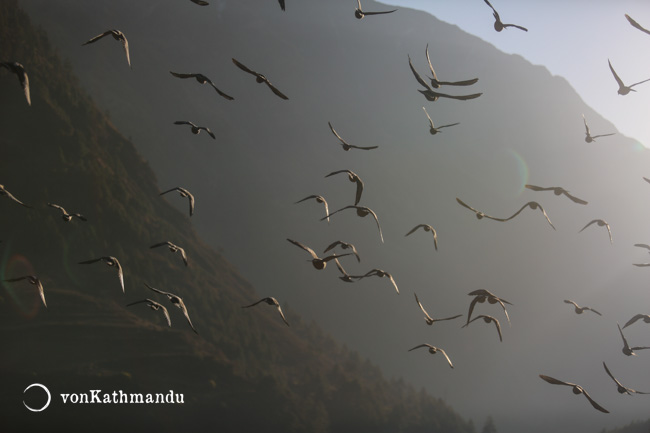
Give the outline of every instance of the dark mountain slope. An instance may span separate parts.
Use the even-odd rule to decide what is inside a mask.
[[[70,67],[59,59],[42,31],[34,29],[14,0],[0,3],[0,46],[3,58],[21,61],[28,71],[32,88],[32,107],[28,107],[14,77],[2,72],[0,79],[0,172],[6,189],[35,209],[26,209],[3,197],[1,201],[2,278],[35,273],[44,283],[48,309],[43,308],[34,288],[26,283],[4,283],[0,299],[0,328],[4,345],[0,365],[3,379],[1,430],[9,432],[47,429],[73,431],[167,431],[192,430],[249,431],[421,431],[470,432],[474,429],[440,401],[399,382],[387,382],[377,368],[336,343],[313,323],[306,323],[285,305],[290,328],[283,324],[272,307],[243,310],[239,307],[269,293],[269,287],[256,292],[235,268],[198,238],[187,215],[174,209],[178,197],[162,197],[150,167],[79,87]],[[185,394],[184,405],[63,405],[57,394],[87,392],[92,389],[148,393],[175,391]],[[168,303],[145,288],[143,282],[182,295],[199,334],[193,334],[178,309],[169,306],[173,326],[169,329],[160,314],[141,305],[125,308],[126,303],[147,297]],[[30,383],[44,383],[53,393],[52,406],[42,413],[27,412],[20,400],[36,405],[33,394],[22,395]],[[105,255],[117,256],[124,268],[126,293],[122,294],[114,270],[101,263],[80,266],[77,262]],[[150,250],[149,245],[167,239],[185,247],[191,264],[186,269],[179,258],[162,249]],[[88,222],[62,222],[59,212],[44,205],[51,201],[88,217]]]

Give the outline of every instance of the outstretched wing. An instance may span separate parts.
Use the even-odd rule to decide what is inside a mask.
[[[285,100],[286,100],[290,99],[278,89],[269,82],[267,78],[267,80],[265,80],[266,85],[272,90],[274,94]]]
[[[627,14],[625,14],[625,16],[629,23],[634,27],[643,32],[647,34],[650,34],[650,30],[646,29],[633,19]]]
[[[258,73],[250,69],[238,61],[236,59],[232,58],[233,63],[240,69],[250,74],[257,76],[259,75]]]
[[[611,60],[610,62],[608,58],[608,61],[609,67],[619,87],[625,87],[624,83],[622,81],[618,75],[615,71],[611,64]]]
[[[308,247],[297,241],[290,239],[287,238],[287,241],[301,248],[309,253],[314,259],[318,259],[319,258],[317,254],[309,247]]]
[[[82,46],[85,45],[96,42],[98,40],[110,34],[112,34],[112,31],[110,30],[105,31],[105,32],[94,37],[82,44]]]

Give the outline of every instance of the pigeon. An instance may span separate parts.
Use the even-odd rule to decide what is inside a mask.
[[[184,73],[180,73],[169,71],[175,77],[183,79],[191,78],[195,78],[198,83],[203,84],[207,83],[211,85],[219,95],[228,100],[233,100],[235,98],[225,93],[218,88],[216,86],[209,78],[202,74],[198,73],[189,73],[191,74]]]
[[[438,321],[442,321],[451,320],[462,316],[462,314],[456,315],[451,317],[443,318],[437,318],[435,319],[430,316],[424,308],[418,298],[417,294],[414,293],[416,301],[418,305],[421,310],[425,315],[424,319],[427,324],[431,326],[432,325],[436,322]]]
[[[44,289],[42,284],[38,277],[32,275],[30,276],[24,276],[16,278],[10,279],[5,279],[4,282],[15,282],[23,280],[27,280],[30,284],[36,285],[39,291],[39,294],[45,307],[47,308],[47,305],[45,299],[44,293]]]
[[[363,194],[364,184],[360,177],[352,171],[348,170],[339,170],[331,173],[325,176],[326,178],[340,173],[346,173],[348,176],[348,180],[356,184],[356,193],[354,206],[358,204],[361,198],[362,192]]]
[[[501,20],[499,15],[495,8],[492,6],[488,0],[484,0],[487,5],[493,10],[493,15],[495,19],[494,27],[497,32],[501,32],[504,28],[513,27],[514,27],[527,32],[529,30],[526,28],[518,25],[512,24],[504,24]]]
[[[148,298],[146,299],[127,304],[127,307],[133,305],[141,303],[147,303],[147,304],[151,309],[155,311],[162,310],[162,311],[166,318],[169,327],[171,327],[171,322],[169,313],[167,309],[161,304]]]
[[[175,121],[174,124],[179,125],[190,125],[191,127],[191,131],[194,135],[198,134],[202,131],[200,130],[204,130],[214,139],[216,139],[215,135],[211,131],[208,127],[198,126],[193,123],[189,121]]]
[[[548,376],[543,375],[539,375],[540,378],[549,383],[559,385],[564,385],[568,386],[573,387],[573,393],[577,395],[582,393],[588,400],[593,407],[598,410],[605,413],[609,413],[609,411],[604,408],[594,401],[584,389],[580,386],[576,384],[571,383],[562,381]]]
[[[24,69],[23,65],[17,62],[0,62],[0,67],[4,67],[16,75],[23,89],[28,105],[32,106],[31,105],[30,89],[29,84],[29,79],[27,74]]]
[[[233,63],[240,69],[246,72],[255,76],[257,83],[265,83],[272,91],[275,94],[282,99],[287,100],[290,99],[280,91],[274,86],[270,82],[265,76],[261,74],[250,69],[238,61],[236,59],[232,58]]]
[[[246,306],[242,306],[242,308],[247,308],[252,307],[262,302],[264,302],[268,304],[269,305],[273,305],[277,307],[278,311],[282,318],[284,322],[287,326],[290,326],[285,317],[280,306],[279,302],[273,297],[266,297],[252,304]]]
[[[325,217],[321,219],[321,221],[326,219],[335,214],[343,210],[348,209],[356,209],[356,212],[359,217],[364,217],[371,214],[375,220],[379,231],[380,237],[382,243],[384,242],[383,237],[382,231],[376,213],[368,207],[350,205],[333,212]]]
[[[438,251],[437,234],[435,230],[431,225],[425,224],[418,224],[404,236],[408,236],[415,232],[417,229],[421,228],[426,232],[431,232],[433,236],[435,250]]]
[[[339,140],[342,147],[345,151],[348,151],[353,148],[355,149],[366,150],[370,150],[378,148],[378,146],[374,146],[364,147],[353,145],[348,144],[334,129],[330,121],[328,124],[332,132]]]
[[[150,286],[146,283],[144,283],[146,287],[153,291],[164,295],[168,297],[169,301],[173,304],[178,308],[181,309],[190,326],[194,332],[198,334],[192,323],[185,305],[182,298],[174,294],[167,292],[165,292]]]
[[[429,353],[434,354],[438,352],[441,352],[445,357],[451,368],[454,368],[452,363],[450,359],[444,350],[440,348],[433,346],[429,344],[421,344],[409,350],[410,351],[423,347],[427,347],[429,352]]]
[[[122,290],[125,292],[123,273],[123,271],[118,259],[112,256],[105,256],[99,258],[86,261],[79,262],[79,264],[90,264],[95,263],[101,261],[105,262],[109,266],[115,266],[117,270]]]
[[[618,85],[619,85],[618,94],[623,96],[628,94],[632,91],[637,91],[631,88],[645,82],[650,81],[650,78],[633,84],[629,86],[626,86],[615,71],[611,64],[611,61],[608,60],[609,67]]]
[[[190,217],[193,215],[195,202],[194,196],[186,189],[180,187],[176,187],[161,193],[159,194],[163,195],[173,191],[178,191],[181,197],[187,197],[189,201],[189,213]]]
[[[306,246],[301,243],[291,239],[286,239],[291,243],[301,248],[306,251],[311,255],[313,259],[311,261],[313,265],[317,270],[321,270],[325,268],[328,261],[334,260],[334,259],[350,255],[349,253],[347,254],[338,255],[334,254],[323,258],[318,257],[318,255],[310,248]]]
[[[365,12],[361,9],[361,5],[360,0],[357,0],[358,5],[356,9],[355,10],[355,16],[358,20],[362,19],[367,15],[373,15],[386,14],[391,13],[397,11],[397,9],[387,11],[373,12]]]
[[[52,208],[59,209],[62,213],[62,219],[67,222],[71,221],[73,217],[75,217],[83,221],[87,221],[87,219],[82,215],[78,213],[70,214],[61,206],[52,203],[48,203],[47,205]]]
[[[166,241],[151,246],[150,249],[156,248],[162,246],[168,246],[169,250],[173,253],[178,252],[180,252],[184,263],[187,268],[188,264],[188,261],[186,253],[184,249],[168,241]]]
[[[526,184],[525,187],[533,191],[553,191],[555,195],[559,196],[560,195],[564,195],[571,200],[576,203],[584,205],[588,205],[588,202],[572,195],[568,191],[561,187],[543,187],[532,185]]]
[[[106,36],[110,35],[116,40],[121,42],[123,46],[125,52],[128,65],[131,67],[130,57],[129,52],[129,45],[127,39],[123,33],[119,30],[111,29],[113,30],[108,30],[103,33],[96,36],[92,38],[86,42],[81,46],[93,43]]]

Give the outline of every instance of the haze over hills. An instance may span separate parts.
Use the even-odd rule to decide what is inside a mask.
[[[3,378],[1,430],[14,432],[48,429],[72,431],[166,431],[218,429],[222,431],[405,431],[474,432],[474,428],[440,400],[399,380],[385,380],[377,366],[335,342],[312,321],[305,320],[284,304],[290,328],[283,324],[274,308],[241,309],[270,292],[267,287],[257,291],[221,256],[199,239],[188,217],[161,198],[154,173],[79,85],[71,68],[59,59],[42,31],[35,31],[26,15],[11,0],[0,3],[0,47],[5,56],[21,60],[29,72],[33,105],[28,107],[14,77],[3,74],[0,83],[0,147],[3,153],[0,168],[5,187],[34,208],[29,210],[3,196],[2,207],[2,280],[23,275],[38,275],[45,288],[47,311],[42,305],[36,289],[25,282],[4,283],[0,299],[0,329],[4,340],[0,366]],[[63,404],[58,394],[123,391],[127,393],[168,393],[170,389],[185,396],[183,405]],[[182,295],[198,334],[193,334],[182,314],[162,297],[145,288],[143,282]],[[126,289],[122,294],[115,270],[102,264],[82,266],[78,262],[105,255],[116,255],[123,266]],[[34,391],[22,392],[29,383],[44,383],[52,393],[51,407],[40,413],[31,413],[21,405],[23,399],[34,408],[46,403]],[[167,252],[148,248],[166,237],[187,248],[189,267]],[[139,305],[126,308],[126,304],[149,296],[167,306],[173,323],[170,329],[161,314]],[[88,221],[62,222],[60,212],[44,205],[51,201],[84,214]]]
[[[649,302],[646,272],[631,265],[648,260],[633,244],[650,241],[648,191],[648,152],[621,134],[585,144],[582,112],[594,134],[616,131],[616,127],[585,106],[566,81],[516,56],[502,54],[490,45],[424,13],[403,9],[389,16],[354,19],[352,1],[306,1],[290,3],[284,14],[274,1],[215,1],[204,9],[183,1],[162,1],[151,4],[118,1],[89,3],[26,1],[20,3],[52,36],[54,44],[71,63],[80,81],[121,132],[130,137],[156,173],[162,189],[183,185],[195,194],[198,204],[192,222],[203,240],[221,251],[252,284],[288,301],[291,307],[381,366],[387,374],[421,386],[479,424],[490,413],[500,431],[596,431],[648,416],[644,396],[622,399],[601,367],[604,360],[634,388],[647,389],[647,354],[625,359],[615,322],[624,322]],[[504,342],[499,344],[494,329],[477,323],[460,330],[462,320],[425,327],[412,294],[416,292],[431,315],[467,314],[470,291],[485,288],[510,301],[511,328],[503,323]],[[307,255],[285,240],[295,239],[321,251],[336,238],[354,243],[362,256],[361,264],[345,260],[346,269],[355,275],[379,267],[393,273],[402,294],[397,296],[386,280],[368,278],[352,285],[337,281],[334,266],[317,273],[305,260]],[[366,185],[361,204],[377,211],[386,242],[381,245],[373,222],[341,213],[322,223],[323,208],[315,203],[292,204],[307,195],[323,194],[333,210],[352,203],[355,188],[342,177],[324,178],[330,171],[349,168],[361,176]],[[422,75],[426,72],[425,48],[427,42],[438,77],[450,80],[480,77],[476,86],[444,90],[454,94],[484,92],[473,101],[424,101],[408,66],[407,54]],[[507,217],[529,200],[541,202],[558,231],[553,231],[538,212],[527,211],[508,223],[479,220],[456,203],[456,196],[491,215]],[[583,385],[612,414],[598,414],[582,399],[539,380],[541,373]],[[80,44],[108,28],[120,28],[129,38],[133,71],[128,69],[120,45],[110,40],[84,47]],[[424,341],[445,348],[454,362],[454,371],[440,367],[439,360],[406,351]],[[233,57],[264,74],[291,99],[283,101],[231,64]],[[227,102],[209,88],[170,76],[169,72],[202,72],[236,100]],[[534,193],[523,188],[524,183],[564,187],[590,203],[582,207],[550,193]],[[439,251],[435,252],[429,235],[403,237],[417,223],[431,223],[439,234]],[[351,144],[380,146],[378,150],[343,152],[327,126],[327,121]],[[576,316],[562,301],[569,298],[602,311],[604,317]],[[217,141],[172,124],[179,119],[211,127]],[[433,137],[429,134],[423,104],[436,123],[461,123]],[[579,229],[594,218],[605,218],[612,226],[614,246],[600,228]],[[640,326],[625,333],[641,345],[650,344]],[[504,319],[501,312],[481,305],[480,313]],[[364,1],[364,10],[382,10],[386,6]],[[186,202],[167,201],[184,212]]]

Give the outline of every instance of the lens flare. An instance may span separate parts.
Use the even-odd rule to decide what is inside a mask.
[[[512,162],[515,165],[517,173],[516,186],[517,187],[516,194],[518,196],[525,190],[525,186],[528,182],[529,178],[529,169],[527,164],[523,157],[516,151],[510,148],[505,150],[507,156]]]

